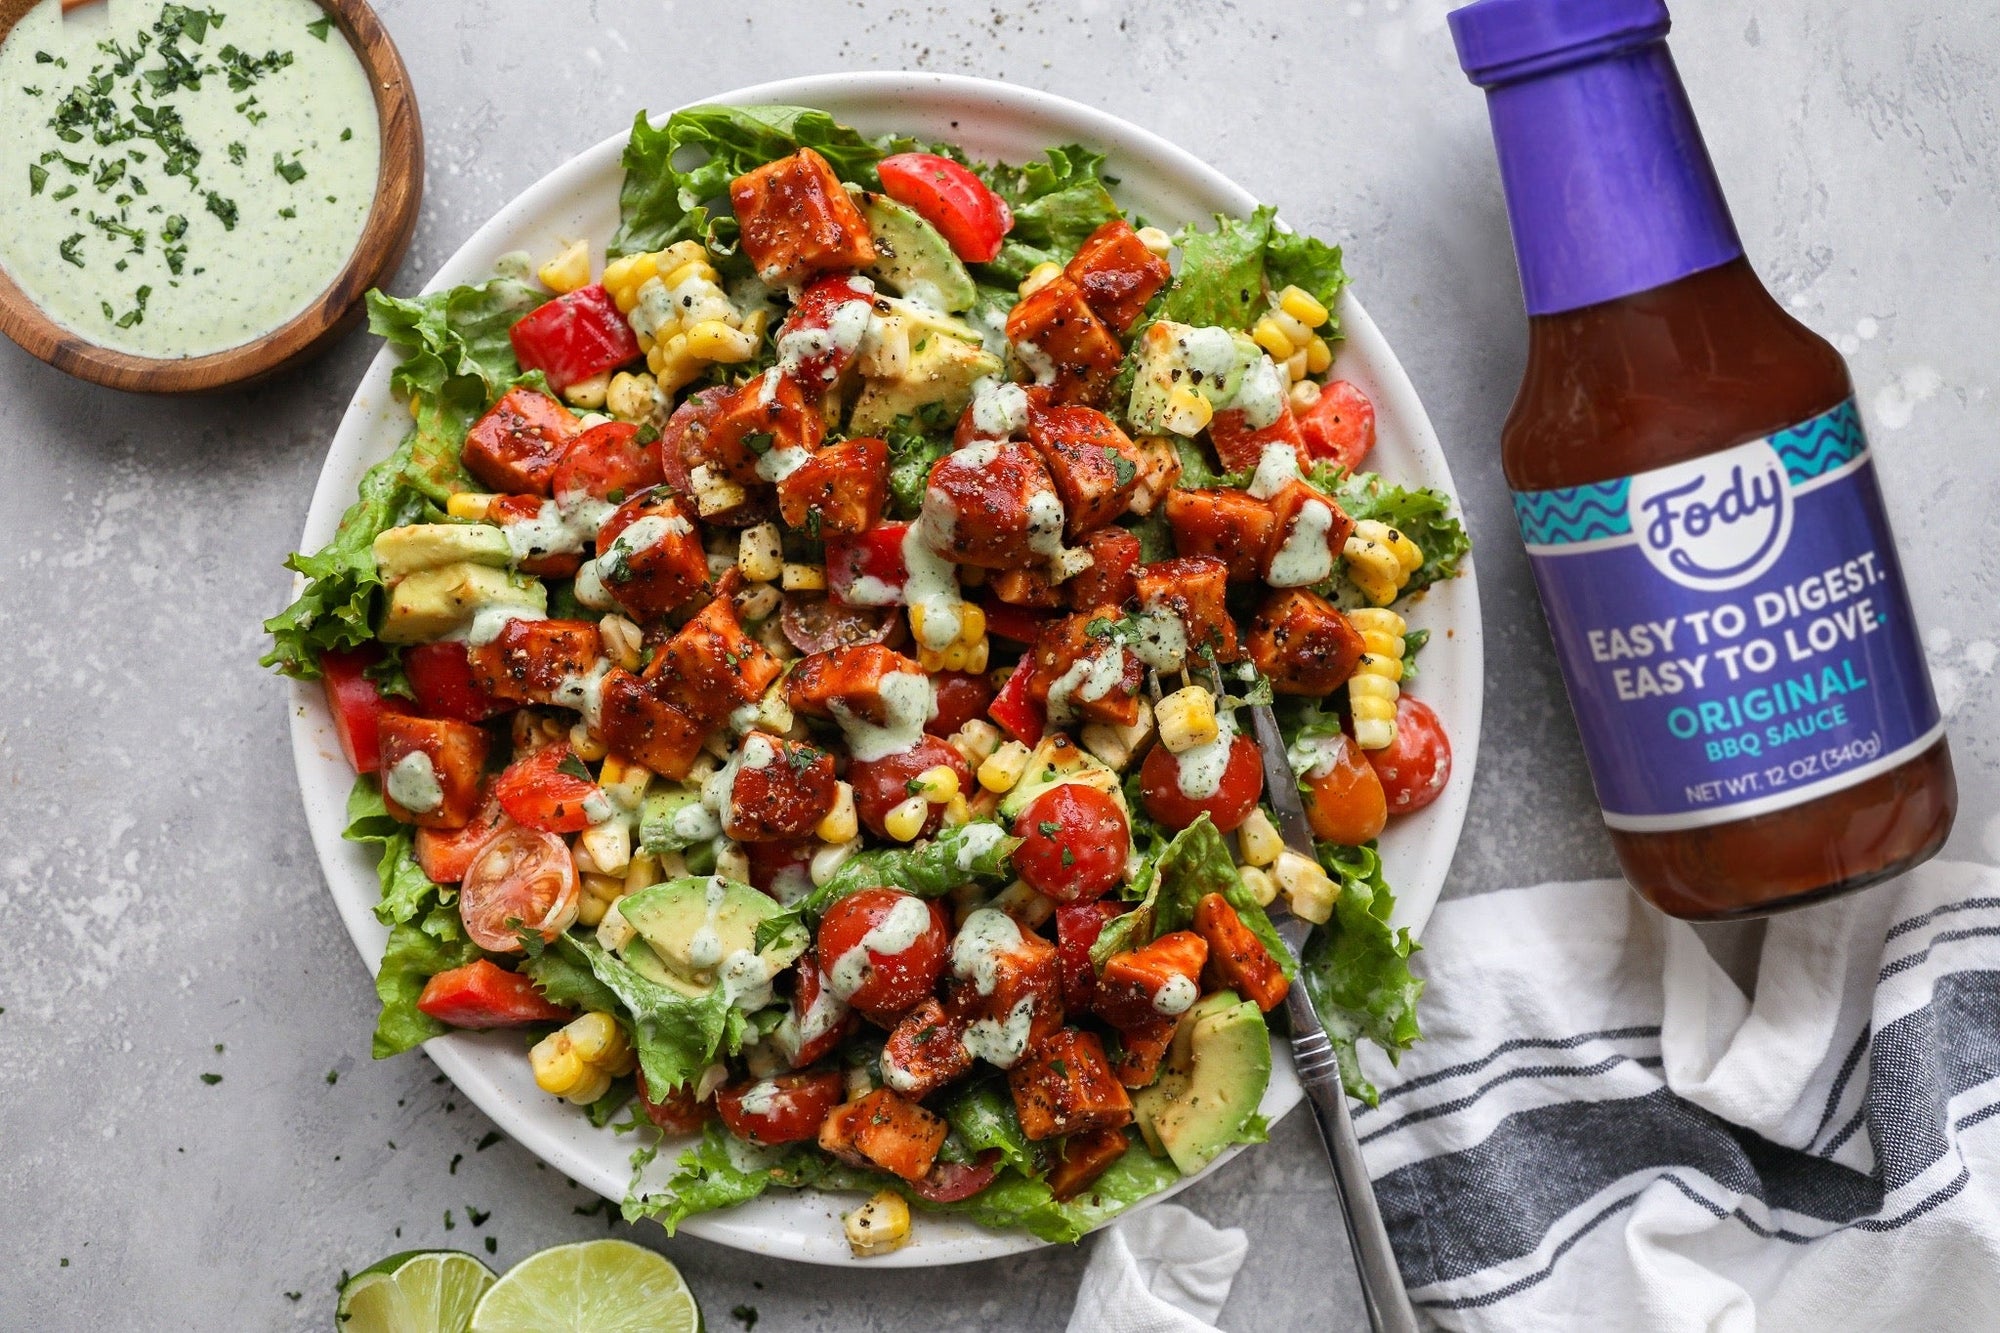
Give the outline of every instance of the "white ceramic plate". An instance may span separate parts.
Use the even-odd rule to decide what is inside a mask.
[[[1023,162],[1049,146],[1079,141],[1109,153],[1122,204],[1163,225],[1249,212],[1258,201],[1215,170],[1158,137],[1102,112],[1029,89],[969,78],[905,73],[863,73],[812,77],[760,85],[704,101],[797,104],[821,108],[870,134],[892,131],[957,143],[977,159]],[[1422,598],[1411,620],[1434,633],[1423,654],[1420,693],[1439,713],[1453,743],[1456,769],[1443,797],[1424,814],[1398,823],[1381,841],[1388,875],[1399,895],[1396,922],[1420,930],[1445,879],[1465,813],[1480,726],[1482,657],[1477,590],[1469,573]],[[516,1033],[454,1033],[426,1044],[431,1059],[498,1125],[552,1166],[610,1199],[624,1197],[632,1140],[594,1129],[574,1109],[538,1092]],[[434,276],[425,291],[486,279],[499,256],[516,250],[545,256],[569,238],[588,236],[599,248],[614,229],[624,133],[585,151],[524,192],[476,233]],[[380,894],[370,853],[340,838],[352,772],[341,756],[319,687],[294,684],[292,729],[295,760],[314,843],[340,913],[365,963],[375,969],[387,936],[371,912]],[[1335,369],[1369,394],[1378,409],[1379,441],[1371,464],[1394,480],[1453,491],[1450,473],[1425,412],[1394,354],[1351,293],[1338,311],[1345,332]],[[311,551],[329,541],[366,468],[393,450],[409,423],[388,389],[395,355],[385,349],[366,373],[335,436],[312,500],[299,549]],[[852,1199],[780,1190],[735,1210],[691,1218],[684,1229],[713,1241],[771,1256],[824,1264],[852,1264],[837,1218]],[[1040,1247],[1031,1235],[991,1233],[959,1219],[919,1214],[909,1246],[868,1266],[924,1266],[987,1259]],[[1261,1110],[1274,1121],[1301,1099],[1288,1060],[1280,1058]],[[669,1148],[655,1170],[677,1155]]]

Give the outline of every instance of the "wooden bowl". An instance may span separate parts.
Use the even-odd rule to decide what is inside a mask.
[[[105,348],[54,322],[0,268],[0,331],[33,355],[70,375],[121,390],[165,394],[194,394],[244,386],[299,363],[318,353],[361,319],[364,293],[391,275],[408,249],[416,224],[423,183],[423,137],[417,103],[399,53],[366,0],[317,0],[354,50],[374,90],[382,147],[372,207],[354,251],[330,285],[306,308],[280,327],[230,349],[186,358],[153,358]],[[0,42],[37,1],[0,0]]]

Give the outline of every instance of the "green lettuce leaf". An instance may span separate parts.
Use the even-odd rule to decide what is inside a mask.
[[[1329,322],[1317,331],[1330,340],[1338,337],[1339,325],[1336,311],[1340,292],[1347,284],[1341,249],[1305,234],[1280,230],[1274,226],[1265,248],[1265,277],[1271,290],[1276,293],[1289,285],[1296,285],[1313,296],[1330,312]]]
[[[466,935],[455,904],[435,904],[391,929],[376,979],[376,990],[382,1006],[372,1041],[372,1056],[378,1060],[399,1054],[450,1030],[447,1025],[420,1012],[415,1005],[429,979],[440,972],[471,963],[482,955]]]
[[[569,936],[563,935],[539,953],[524,960],[519,968],[551,1002],[588,1011],[617,1014],[621,1007],[618,995],[598,979],[589,962]]]
[[[1011,875],[1010,857],[1022,840],[1005,833],[1004,827],[988,819],[942,828],[934,838],[914,846],[877,848],[850,856],[823,885],[817,886],[806,898],[759,924],[756,941],[761,950],[786,931],[817,921],[836,900],[865,888],[889,885],[923,898],[937,898],[967,883],[1003,884]]]
[[[725,1055],[738,1055],[752,1029],[747,1016],[730,1002],[724,988],[716,985],[705,996],[693,997],[645,978],[590,939],[564,936],[560,947],[575,954],[631,1016],[635,1047],[649,1087],[663,1092],[689,1085],[705,1067]]]
[[[982,281],[1013,287],[1042,262],[1066,263],[1088,236],[1104,223],[1123,215],[1102,180],[1105,156],[1075,144],[1047,149],[1042,159],[1017,167],[997,163],[973,168],[1009,205],[1016,222],[998,253],[990,263],[974,267]]]
[[[1276,225],[1274,208],[1258,207],[1248,219],[1217,215],[1213,230],[1185,226],[1175,238],[1183,256],[1180,271],[1149,318],[1163,318],[1192,325],[1247,329],[1266,309],[1267,294],[1294,284],[1310,293],[1332,312],[1347,281],[1340,249],[1306,235],[1285,231]],[[1332,320],[1320,332],[1330,340],[1338,336],[1338,320]]]
[[[1403,532],[1423,551],[1425,562],[1412,576],[1402,595],[1409,596],[1435,583],[1455,577],[1472,545],[1461,520],[1452,514],[1452,499],[1442,491],[1425,488],[1407,488],[1386,482],[1380,475],[1368,472],[1340,475],[1336,469],[1324,464],[1314,469],[1312,483],[1335,499],[1347,515],[1356,521],[1375,519]]]
[[[347,802],[347,824],[342,836],[347,841],[380,844],[377,871],[383,894],[374,911],[379,921],[392,926],[408,921],[435,902],[452,903],[458,895],[455,886],[438,886],[425,875],[414,854],[414,829],[389,815],[373,774],[358,775]]]
[[[975,1155],[997,1149],[1001,1162],[1025,1175],[1039,1176],[1044,1168],[1042,1154],[1021,1128],[1016,1109],[1004,1078],[992,1077],[979,1080],[952,1094],[941,1111],[957,1138]]]
[[[757,167],[810,146],[824,157],[839,178],[873,190],[881,188],[875,167],[883,156],[915,146],[912,140],[891,136],[869,139],[820,110],[778,105],[746,107],[699,106],[673,113],[665,123],[655,128],[644,111],[637,116],[623,156],[625,175],[620,194],[620,223],[607,248],[611,256],[658,250],[683,239],[700,239],[723,254],[733,251],[737,226],[726,196],[731,180]],[[688,158],[683,149],[699,151],[699,159],[693,166],[676,166]]]
[[[1227,841],[1205,813],[1174,836],[1156,856],[1150,857],[1131,888],[1141,896],[1137,908],[1107,923],[1091,950],[1092,964],[1100,969],[1113,954],[1141,947],[1162,935],[1193,927],[1196,906],[1208,893],[1221,893],[1263,943],[1289,979],[1296,974],[1295,964],[1267,915],[1243,883]]]
[[[1389,926],[1395,900],[1382,875],[1380,858],[1373,846],[1347,847],[1321,842],[1317,847],[1320,862],[1341,887],[1332,921],[1312,932],[1305,947],[1302,971],[1308,990],[1337,1055],[1348,1093],[1374,1106],[1379,1096],[1358,1065],[1357,1044],[1363,1038],[1377,1043],[1393,1060],[1420,1037],[1416,1008],[1424,983],[1413,975],[1407,962],[1417,946],[1409,931]]]
[[[921,508],[931,469],[953,447],[950,438],[944,435],[928,435],[919,430],[900,428],[905,424],[900,422],[886,434],[889,453],[888,485],[890,517],[914,521]]]

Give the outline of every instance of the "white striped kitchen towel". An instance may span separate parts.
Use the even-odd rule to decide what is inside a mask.
[[[2000,888],[2000,869],[1936,861],[1891,884],[1769,923],[1755,996],[1745,997],[1689,929],[1641,904],[1620,881],[1546,885],[1444,903],[1424,933],[1423,1040],[1395,1070],[1371,1063],[1382,1101],[1355,1119],[1412,1298],[1428,1323],[1463,1330],[2000,1330]]]

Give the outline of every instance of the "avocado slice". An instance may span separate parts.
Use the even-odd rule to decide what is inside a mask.
[[[868,225],[879,259],[865,273],[890,287],[896,294],[940,310],[955,312],[970,309],[976,298],[976,288],[970,274],[937,229],[911,209],[887,196],[848,186]]]
[[[1162,320],[1147,327],[1136,348],[1138,359],[1127,414],[1135,434],[1166,434],[1169,396],[1176,385],[1185,384],[1198,389],[1218,412],[1233,405],[1247,373],[1265,354],[1245,333],[1217,328],[1201,328]]]
[[[490,524],[439,524],[426,523],[394,527],[384,530],[373,542],[372,550],[379,574],[385,583],[394,584],[410,574],[462,562],[505,568],[512,562],[511,550],[503,530]]]
[[[704,996],[713,988],[709,985],[692,983],[671,970],[643,938],[635,937],[626,943],[620,952],[621,959],[639,975],[655,983],[696,998]]]
[[[848,429],[853,435],[880,435],[901,417],[915,418],[920,409],[936,404],[947,416],[955,418],[971,400],[974,383],[982,377],[1000,375],[1004,364],[977,341],[976,331],[959,325],[970,339],[940,329],[935,321],[913,322],[910,330],[911,352],[908,368],[901,377],[891,380],[868,380],[855,401]]]
[[[719,820],[701,804],[701,793],[697,787],[686,785],[649,792],[642,805],[640,821],[640,842],[645,851],[655,854],[684,850],[703,840],[715,837],[720,831]]]
[[[435,641],[467,628],[481,611],[512,608],[524,619],[544,619],[547,611],[547,590],[539,581],[488,565],[463,561],[406,575],[394,587],[377,633],[384,642],[404,644]]]
[[[1062,733],[1052,731],[1033,751],[1021,778],[999,803],[998,812],[1003,819],[1011,820],[1043,791],[1066,783],[1076,783],[1096,788],[1110,795],[1126,810],[1126,804],[1119,774]]]
[[[1201,1001],[1182,1018],[1158,1081],[1133,1096],[1135,1118],[1150,1150],[1167,1155],[1184,1175],[1198,1172],[1241,1138],[1267,1087],[1271,1064],[1269,1033],[1263,1016],[1254,1003],[1242,1000],[1232,992],[1220,992]]]
[[[717,876],[687,876],[641,890],[619,901],[620,913],[637,934],[623,952],[627,962],[641,968],[632,958],[642,943],[668,979],[654,978],[693,995],[707,994],[731,957],[743,951],[758,956],[772,973],[793,960],[805,948],[804,930],[785,933],[760,952],[755,945],[758,925],[783,910],[774,900],[749,886]]]

